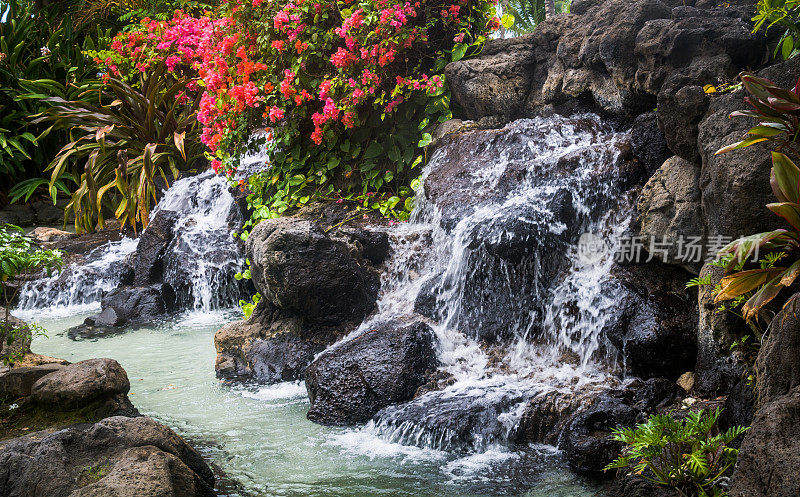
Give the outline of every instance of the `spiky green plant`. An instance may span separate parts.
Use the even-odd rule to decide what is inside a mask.
[[[722,410],[718,408],[713,412],[704,410],[689,413],[682,421],[666,414],[652,415],[647,421],[632,428],[619,428],[614,431],[613,438],[625,444],[621,455],[604,469],[623,469],[652,482],[677,489],[683,495],[689,497],[719,497],[726,494],[719,486],[720,480],[735,462],[739,450],[728,446],[746,431],[747,427],[737,426],[723,432],[718,431],[717,423]]]

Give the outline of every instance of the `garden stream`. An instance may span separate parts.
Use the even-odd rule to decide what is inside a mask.
[[[118,359],[131,379],[131,400],[142,413],[160,420],[191,441],[237,485],[225,491],[232,495],[299,496],[594,496],[596,488],[570,473],[563,458],[553,446],[514,444],[513,433],[528,400],[552,391],[591,395],[617,381],[615,355],[603,338],[603,328],[617,297],[608,287],[614,246],[606,242],[589,255],[579,253],[577,239],[585,231],[600,234],[608,242],[623,230],[631,208],[617,177],[608,173],[619,153],[616,143],[623,137],[592,115],[514,121],[487,143],[446,145],[433,154],[425,172],[431,180],[456,150],[475,161],[459,179],[470,187],[458,198],[458,185],[450,185],[453,201],[421,191],[411,222],[386,228],[395,252],[384,273],[378,309],[351,337],[383,320],[408,313],[413,308],[429,317],[437,337],[442,371],[451,378],[446,388],[422,395],[410,402],[384,409],[366,426],[351,428],[322,427],[307,420],[308,398],[303,383],[263,385],[224,382],[215,378],[213,334],[224,324],[242,316],[219,268],[242,264],[242,256],[229,256],[225,264],[204,261],[204,250],[197,250],[190,269],[195,276],[192,310],[170,319],[91,340],[70,339],[67,331],[99,308],[98,298],[116,285],[114,269],[136,246],[136,239],[106,245],[72,280],[68,289],[26,291],[15,314],[42,324],[50,336],[34,340],[33,351],[74,361],[96,357]],[[196,248],[234,243],[215,221],[222,203],[233,202],[219,178],[208,175],[177,181],[158,208],[176,209],[186,220],[184,242]],[[199,202],[179,202],[188,189],[199,193]]]

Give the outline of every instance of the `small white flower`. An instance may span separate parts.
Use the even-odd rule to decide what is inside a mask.
[[[14,403],[16,404],[12,404],[9,406],[9,410],[14,410],[18,408],[19,407],[18,404]]]
[[[44,57],[48,57],[51,53],[51,50],[46,46],[44,46],[40,48],[41,55]]]

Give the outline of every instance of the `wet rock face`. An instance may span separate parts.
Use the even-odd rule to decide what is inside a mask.
[[[592,403],[592,397],[571,392],[552,391],[542,395],[537,395],[528,402],[521,417],[514,437],[516,443],[539,443],[557,445],[562,433],[573,415]]]
[[[655,0],[639,0],[635,2],[610,0],[603,2],[583,2],[569,14],[558,15],[538,25],[535,33],[510,40],[491,40],[480,56],[452,63],[446,67],[446,74],[454,97],[464,111],[464,117],[476,120],[486,116],[500,116],[507,120],[522,116],[557,111],[568,111],[582,104],[615,114],[632,117],[654,108],[658,99],[659,116],[671,93],[660,96],[661,89],[672,79],[680,77],[694,85],[729,80],[743,69],[760,65],[764,52],[764,41],[752,34],[748,21],[750,13],[736,7],[705,9],[683,7],[681,3]],[[688,128],[662,127],[671,146],[685,144],[690,161],[697,155],[690,138],[700,116],[686,116]]]
[[[410,400],[419,387],[426,382],[426,374],[437,367],[433,333],[429,326],[420,321],[390,321],[379,325],[326,350],[309,366],[306,375],[306,383],[311,403],[307,418],[315,422],[332,425],[346,425],[366,422],[382,408],[388,405]]]
[[[632,159],[630,148],[623,138],[595,118],[519,119],[500,129],[463,131],[443,138],[434,152],[424,184],[423,214],[438,223],[453,240],[457,257],[443,273],[428,280],[416,298],[415,311],[437,321],[447,320],[449,325],[474,338],[491,342],[510,339],[530,324],[532,312],[540,312],[548,298],[547,291],[568,264],[570,248],[600,214],[616,210],[625,189],[635,184],[645,173],[644,166]],[[454,268],[461,268],[458,276],[446,273]],[[503,282],[487,286],[486,281]]]
[[[788,497],[800,494],[800,481],[797,477],[797,469],[800,465],[800,388],[794,388],[788,394],[774,398],[757,412],[750,429],[745,436],[740,449],[730,491],[731,497]]]
[[[251,232],[247,244],[247,256],[252,262],[251,272],[254,285],[263,297],[248,320],[228,324],[215,335],[217,354],[216,368],[218,375],[229,378],[248,377],[267,383],[304,379],[306,369],[316,354],[356,327],[374,308],[380,284],[378,269],[389,256],[391,250],[386,233],[367,226],[340,224],[349,218],[344,209],[333,204],[329,206],[311,206],[297,216],[264,221]]]
[[[98,314],[85,319],[85,325],[99,327],[116,327],[150,321],[157,319],[175,310],[175,294],[170,285],[166,284],[155,284],[146,287],[134,286],[124,286],[114,290],[104,297],[102,301],[102,311]],[[79,336],[81,331],[76,332]]]
[[[200,455],[182,439],[168,428],[149,418],[112,417],[90,425],[76,425],[53,433],[39,432],[8,441],[0,445],[0,486],[9,497],[48,497],[60,495],[95,497],[114,495],[134,495],[142,497],[210,497],[214,495],[214,476]]]
[[[628,373],[647,378],[658,376],[676,379],[684,372],[692,370],[696,360],[697,341],[696,330],[697,324],[695,297],[684,288],[690,274],[678,272],[666,265],[650,263],[643,265],[617,267],[613,272],[616,279],[608,283],[623,295],[619,306],[614,309],[615,315],[605,330],[607,338],[622,355]]]
[[[642,114],[635,119],[630,131],[631,139],[631,145],[634,157],[645,165],[648,177],[654,172],[672,155],[667,145],[664,134],[658,126],[657,113],[650,111]]]
[[[593,406],[578,414],[571,419],[563,434],[559,448],[565,452],[570,468],[579,474],[598,475],[602,473],[603,468],[617,457],[623,444],[610,438],[612,430],[620,426],[634,426],[638,420],[639,411],[615,398],[607,397],[601,397]]]

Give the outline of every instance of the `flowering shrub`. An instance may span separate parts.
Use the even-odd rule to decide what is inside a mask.
[[[302,205],[318,195],[361,199],[365,206],[380,209],[383,214],[404,217],[410,208],[411,180],[420,173],[413,168],[422,162],[421,149],[432,140],[426,130],[437,121],[450,119],[450,98],[442,73],[445,64],[480,49],[488,32],[499,27],[491,0],[251,0],[229,0],[216,18],[192,18],[178,12],[170,22],[143,20],[138,30],[118,35],[108,52],[97,55],[113,74],[125,75],[147,70],[152,61],[163,61],[176,77],[194,73],[198,78],[196,91],[202,91],[198,119],[203,124],[202,141],[208,147],[214,169],[234,177],[244,147],[254,130],[269,128],[259,144],[269,148],[270,168],[246,180],[255,223],[262,218],[279,216],[286,208]]]

